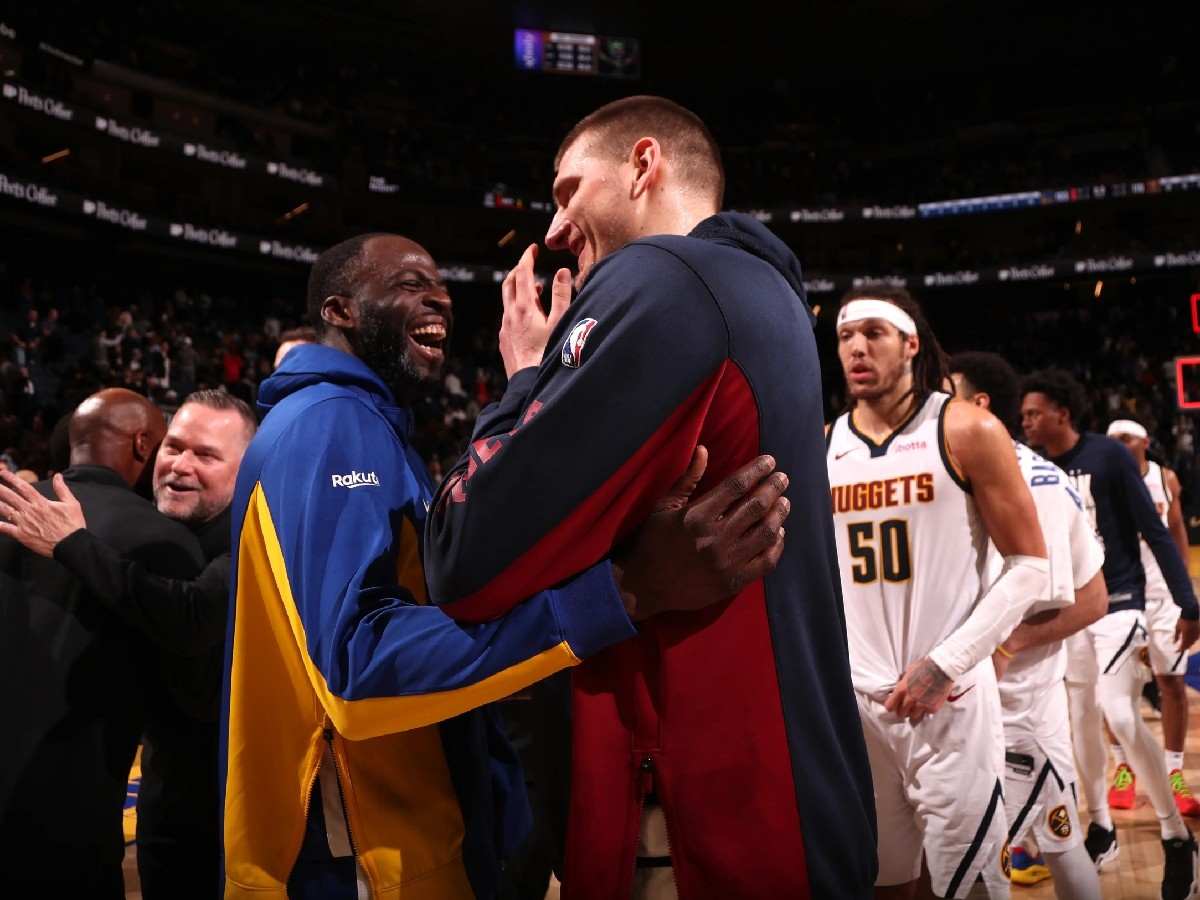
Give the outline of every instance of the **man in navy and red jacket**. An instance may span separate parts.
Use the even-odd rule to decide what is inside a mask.
[[[709,449],[704,488],[760,453],[771,453],[790,478],[791,532],[777,569],[715,607],[644,621],[637,637],[603,650],[574,672],[572,794],[564,890],[571,899],[628,897],[654,876],[634,867],[637,857],[668,855],[680,898],[869,897],[876,875],[874,803],[869,768],[850,680],[824,453],[820,368],[798,262],[786,246],[750,217],[717,213],[724,189],[719,153],[704,124],[686,109],[656,97],[619,100],[585,118],[567,135],[556,157],[556,214],[545,243],[578,257],[577,297],[568,310],[540,311],[532,246],[503,285],[505,314],[500,343],[511,383],[496,413],[481,421],[468,453],[444,480],[427,521],[425,563],[432,598],[460,622],[487,621],[533,593],[585,570],[624,542],[663,491],[684,471],[698,443]]]

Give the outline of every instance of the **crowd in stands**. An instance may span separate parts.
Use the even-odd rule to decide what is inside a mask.
[[[81,400],[102,387],[120,386],[142,393],[170,412],[192,391],[220,387],[254,405],[260,382],[272,372],[280,343],[305,336],[298,303],[278,298],[257,298],[250,304],[229,294],[183,289],[158,293],[144,288],[113,296],[95,285],[81,285],[42,275],[21,274],[4,280],[5,301],[0,306],[0,462],[14,470],[28,469],[40,477],[65,467],[65,419]],[[440,385],[434,385],[417,407],[415,444],[428,460],[434,477],[455,460],[469,437],[477,411],[502,393],[504,380],[493,333],[461,333]]]
[[[277,349],[302,324],[299,304],[292,299],[259,295],[250,300],[231,291],[120,289],[76,282],[69,277],[9,269],[0,284],[0,463],[40,475],[65,467],[65,418],[83,398],[104,386],[123,386],[144,394],[169,411],[194,389],[221,387],[253,404],[261,381],[272,372]],[[1164,282],[1150,280],[1102,300],[1079,301],[1072,293],[1040,306],[1024,303],[1019,286],[1003,289],[1015,307],[992,317],[971,304],[932,293],[923,299],[948,352],[983,348],[1005,354],[1022,373],[1049,366],[1067,368],[1086,386],[1092,403],[1092,426],[1101,429],[1113,418],[1131,415],[1144,423],[1155,438],[1154,449],[1180,472],[1185,487],[1192,485],[1195,444],[1195,419],[1175,412],[1174,357],[1195,351],[1184,297],[1167,296]],[[416,407],[415,442],[436,481],[463,451],[479,410],[501,395],[505,383],[493,326],[463,315],[441,383],[432,385]],[[817,331],[824,359],[828,414],[840,412],[843,402],[831,321],[833,304],[828,300]]]

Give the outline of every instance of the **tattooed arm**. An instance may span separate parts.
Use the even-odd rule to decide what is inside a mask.
[[[945,703],[953,688],[953,681],[929,657],[923,657],[909,666],[901,680],[886,700],[885,709],[916,724],[926,716],[936,712]]]
[[[950,697],[954,683],[992,655],[997,645],[1012,632],[1032,603],[1047,596],[1050,565],[1034,502],[1021,471],[1010,438],[1001,423],[991,414],[967,403],[950,403],[944,421],[948,463],[969,486],[977,509],[989,536],[1005,563],[1000,576],[976,603],[968,618],[926,655],[910,665],[884,706],[914,723],[937,711]]]

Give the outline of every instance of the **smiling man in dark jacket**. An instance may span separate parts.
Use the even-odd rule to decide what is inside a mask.
[[[510,415],[481,424],[468,452],[440,486],[426,531],[426,564],[432,598],[462,622],[488,620],[530,594],[586,570],[627,538],[663,490],[684,471],[697,443],[709,448],[709,468],[701,489],[759,453],[771,453],[790,478],[792,536],[776,571],[745,586],[734,599],[709,609],[671,614],[642,624],[637,637],[600,652],[574,673],[572,796],[564,888],[574,900],[640,896],[673,879],[680,898],[869,897],[876,873],[873,795],[868,762],[850,679],[826,470],[820,369],[798,261],[784,244],[749,216],[720,214],[724,175],[713,138],[693,114],[662,98],[634,97],[612,103],[582,120],[565,138],[556,158],[556,214],[545,243],[577,256],[579,295],[557,324],[539,308],[532,246],[505,282],[501,348],[511,380],[502,402]]]
[[[0,538],[0,673],[13,690],[6,717],[8,723],[0,767],[0,845],[5,865],[0,876],[0,895],[122,898],[123,811],[128,776],[146,713],[144,686],[157,675],[151,648],[137,630],[103,604],[84,582],[60,563],[26,550],[6,535]],[[74,413],[70,425],[71,465],[61,477],[74,493],[95,536],[119,553],[159,576],[194,578],[203,564],[200,546],[186,527],[163,516],[131,488],[144,481],[166,428],[162,415],[147,399],[124,389],[109,389],[87,398]],[[0,503],[0,517],[12,518],[13,508]],[[36,487],[44,495],[51,491],[49,482]]]
[[[166,578],[137,556],[125,557],[89,527],[83,508],[66,483],[54,483],[57,500],[50,500],[6,473],[0,472],[0,507],[16,514],[0,530],[34,553],[54,560],[81,581],[87,600],[98,602],[136,629],[155,646],[156,665],[147,681],[147,716],[137,810],[137,858],[141,893],[146,900],[209,898],[219,896],[218,731],[223,647],[229,589],[230,553],[230,502],[240,461],[257,423],[249,406],[222,391],[201,391],[188,395],[170,425],[155,462],[153,484],[158,511],[189,528],[198,540],[207,565],[195,579]]]

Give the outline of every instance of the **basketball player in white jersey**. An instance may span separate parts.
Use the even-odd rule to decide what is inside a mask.
[[[1159,822],[1163,851],[1162,900],[1196,900],[1200,895],[1200,849],[1176,806],[1162,761],[1162,748],[1143,721],[1139,709],[1143,678],[1138,657],[1148,635],[1144,615],[1144,578],[1138,542],[1139,534],[1149,541],[1181,613],[1178,637],[1181,649],[1195,641],[1200,609],[1178,551],[1159,518],[1133,459],[1117,442],[1099,434],[1078,431],[1075,424],[1087,406],[1082,387],[1067,372],[1048,370],[1027,376],[1022,383],[1022,427],[1026,438],[1066,472],[1080,496],[1105,551],[1104,572],[1109,600],[1108,612],[1100,620],[1068,638],[1067,690],[1078,781],[1088,801],[1089,825],[1084,844],[1098,868],[1118,858],[1120,851],[1117,832],[1107,803],[1106,756],[1102,725],[1106,721],[1141,777]]]
[[[1188,709],[1184,677],[1187,666],[1187,652],[1179,648],[1177,635],[1180,609],[1174,602],[1156,559],[1146,542],[1140,541],[1140,555],[1145,574],[1145,615],[1149,637],[1148,645],[1150,664],[1160,692],[1165,763],[1177,807],[1185,816],[1200,817],[1200,806],[1186,783],[1183,773],[1183,751],[1188,728]],[[1188,559],[1189,545],[1183,518],[1178,476],[1170,469],[1148,458],[1149,436],[1143,425],[1128,419],[1119,419],[1109,425],[1107,435],[1121,442],[1132,454],[1161,519],[1168,529],[1184,560]],[[1119,765],[1109,796],[1110,807],[1132,809],[1136,778],[1118,744],[1110,747]]]
[[[1080,499],[1062,470],[1020,443],[1014,443],[1019,464],[1034,501],[1050,564],[1050,589],[1045,598],[1031,605],[1022,624],[997,648],[993,659],[998,677],[1006,747],[1005,801],[1014,856],[1013,880],[1029,884],[1053,875],[1058,900],[1098,900],[1101,891],[1097,871],[1086,849],[1077,806],[1065,675],[1067,660],[1064,638],[1100,619],[1107,612],[1108,598],[1102,570],[1103,551]],[[957,353],[949,364],[958,397],[992,412],[1011,433],[1019,424],[1019,379],[1009,364],[995,353]],[[1020,871],[1017,867],[1018,846],[1036,863]],[[999,554],[989,553],[989,577],[999,568]],[[1044,853],[1044,863],[1037,857],[1037,847]]]
[[[872,769],[879,832],[877,898],[914,897],[923,854],[936,897],[966,898],[977,885],[991,897],[1009,897],[1007,825],[1003,802],[1004,744],[992,654],[1034,600],[1046,595],[1049,568],[1035,508],[1004,427],[990,414],[967,403],[954,403],[940,390],[948,377],[946,358],[912,298],[903,290],[882,287],[848,293],[837,317],[838,348],[851,407],[830,429],[827,455],[852,673]],[[989,536],[1004,558],[1002,575],[988,588],[982,581]]]

